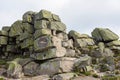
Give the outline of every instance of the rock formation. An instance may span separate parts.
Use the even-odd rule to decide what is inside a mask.
[[[119,80],[120,70],[120,43],[118,35],[111,31],[111,30],[103,28],[98,28],[94,29],[92,33],[92,37],[86,34],[80,34],[80,33],[73,30],[72,30],[68,33],[66,33],[66,26],[61,20],[58,15],[57,15],[46,10],[41,10],[41,11],[36,13],[36,12],[29,11],[24,14],[22,20],[18,20],[15,22],[10,26],[4,26],[0,32],[0,52],[1,50],[0,59],[0,76],[1,76],[0,80],[18,80],[16,79],[23,80],[87,80],[89,77],[89,80],[111,80],[109,79]]]

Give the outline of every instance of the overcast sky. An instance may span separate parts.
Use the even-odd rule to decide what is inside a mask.
[[[27,11],[33,11],[38,12],[42,9],[45,9],[57,14],[58,15],[59,15],[62,20],[62,22],[66,24],[67,26],[67,31],[74,30],[79,31],[79,33],[85,33],[90,34],[95,27],[100,27],[109,28],[120,36],[120,0],[0,0],[0,28],[3,26],[9,26],[14,22],[19,19],[21,20],[22,19],[22,15]]]

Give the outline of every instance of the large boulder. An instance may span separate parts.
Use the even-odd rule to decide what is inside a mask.
[[[105,42],[117,40],[119,39],[119,36],[107,28],[95,28],[92,33],[93,38],[97,41],[104,41]]]
[[[59,73],[71,72],[73,69],[74,63],[76,59],[77,58],[72,58],[62,57],[64,58],[59,58],[53,59],[43,63],[38,67],[40,68],[37,68],[38,74],[43,75],[47,75],[45,74],[49,75],[53,75]]]
[[[45,10],[41,10],[39,13],[35,14],[35,20],[45,19],[49,19],[47,20],[52,19],[52,13],[49,11]]]

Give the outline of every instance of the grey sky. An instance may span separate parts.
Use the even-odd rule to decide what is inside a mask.
[[[120,0],[0,0],[0,27],[5,26],[9,26],[15,21],[19,19],[22,19],[22,15],[27,11],[31,10],[37,12],[38,12],[42,9],[46,9],[50,11],[59,15],[62,20],[67,26],[67,31],[72,30],[72,29],[80,32],[81,33],[85,33],[90,34],[91,31],[96,27],[105,27],[109,28],[119,35],[120,35],[120,27]]]

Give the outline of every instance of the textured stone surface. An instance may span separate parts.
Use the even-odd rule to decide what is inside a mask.
[[[47,27],[52,30],[61,31],[65,32],[66,29],[66,25],[64,23],[60,22],[50,22],[50,25]]]
[[[49,29],[39,29],[41,30],[36,30],[34,34],[34,39],[36,39],[42,36],[49,35],[51,35],[51,30]]]
[[[0,45],[7,45],[8,37],[0,36]]]
[[[35,13],[32,11],[26,11],[28,12],[24,13],[22,19],[23,17],[23,22],[33,23],[33,17]]]
[[[120,46],[120,41],[119,40],[117,41],[113,41],[106,44],[108,46]]]
[[[119,38],[119,36],[110,30],[106,28],[95,28],[92,33],[93,38],[95,38],[95,40],[100,41],[106,41],[104,42],[109,41],[118,40]]]
[[[45,10],[41,10],[40,12],[35,15],[35,20],[46,19],[52,19],[52,15],[50,11]]]
[[[45,75],[43,74],[51,75],[59,73],[67,72],[71,72],[73,70],[74,60],[75,62],[76,58],[70,58],[65,57],[61,58],[53,59],[41,64],[37,70],[40,75],[42,74]]]
[[[48,21],[44,20],[38,20],[40,21],[35,21],[34,26],[34,27],[36,30],[41,29],[47,28],[48,26]]]
[[[34,50],[36,51],[40,51],[44,49],[48,49],[48,48],[53,46],[51,41],[51,37],[49,36],[43,36],[39,38],[34,41]]]
[[[95,44],[93,40],[94,39],[76,39],[75,42],[75,46],[77,47],[81,47],[81,48],[94,45]]]

